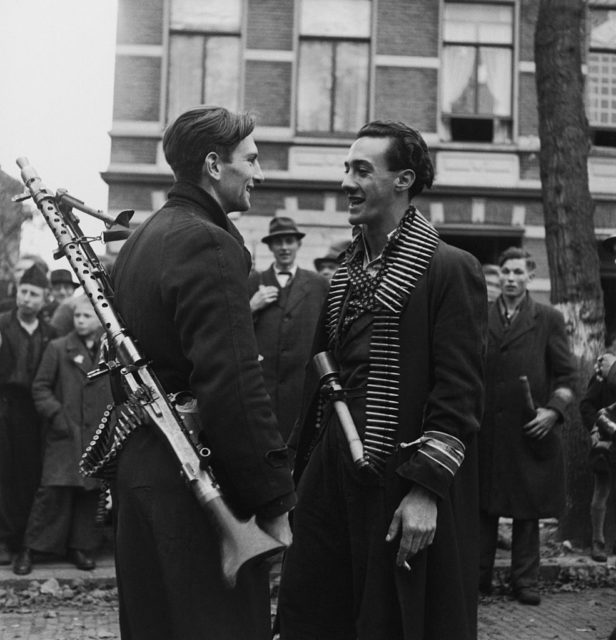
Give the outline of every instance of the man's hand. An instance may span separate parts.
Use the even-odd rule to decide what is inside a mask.
[[[595,371],[598,377],[604,380],[606,379],[612,366],[616,360],[616,356],[610,353],[604,353],[598,357],[595,366]]]
[[[544,438],[552,429],[558,420],[558,414],[555,410],[547,408],[539,407],[536,411],[536,417],[532,420],[523,426],[525,433],[530,437],[538,439]]]
[[[250,308],[253,313],[262,309],[270,305],[278,298],[279,290],[276,286],[270,286],[260,285],[259,288],[251,298],[250,301]]]
[[[274,518],[266,519],[259,519],[258,524],[260,528],[287,547],[291,546],[292,539],[292,535],[287,512]]]
[[[432,543],[436,529],[437,508],[436,496],[420,486],[415,485],[403,499],[394,513],[386,538],[387,543],[393,541],[400,532],[401,534],[400,543],[396,561],[397,566],[410,569],[407,559],[424,549]]]

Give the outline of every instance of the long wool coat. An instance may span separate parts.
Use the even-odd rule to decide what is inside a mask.
[[[392,603],[363,601],[361,617],[370,621],[370,629],[362,628],[359,638],[388,638],[388,628],[402,626],[404,640],[441,640],[447,638],[471,639],[476,637],[476,617],[478,578],[478,504],[476,440],[483,404],[483,378],[487,328],[485,283],[478,262],[468,254],[439,241],[438,247],[425,274],[419,279],[402,312],[400,323],[400,386],[397,443],[411,443],[429,429],[452,434],[466,445],[465,458],[454,477],[428,458],[413,452],[413,448],[399,448],[389,459],[384,478],[385,508],[374,543],[380,551],[371,555],[387,556],[387,561],[371,563],[365,588],[383,596],[383,584],[391,595]],[[421,484],[439,497],[436,533],[433,543],[412,560],[412,571],[408,574],[393,566],[398,543],[387,545],[385,535],[394,511],[413,483]],[[291,438],[292,447],[297,448],[296,473],[310,474],[310,454],[315,435],[314,430],[318,381],[310,368],[306,386],[306,399],[299,423]],[[320,323],[315,343],[315,353],[328,348],[325,324]],[[398,621],[378,618],[390,606],[397,608]],[[355,526],[373,529],[372,523],[358,522]],[[356,540],[362,540],[363,532],[356,532]]]
[[[535,406],[554,408],[562,417],[568,404],[552,392],[560,386],[572,390],[575,382],[575,366],[568,346],[563,317],[557,309],[535,302],[529,295],[508,330],[500,320],[497,302],[491,305],[489,313],[489,341],[486,383],[486,408],[479,437],[480,491],[480,508],[490,514],[521,519],[530,519],[559,516],[564,506],[564,465],[561,437],[562,424],[557,424],[547,436],[540,440],[534,440],[525,435],[521,427],[534,416],[527,410],[519,377],[527,375]]]
[[[113,271],[116,305],[131,334],[145,354],[167,393],[191,390],[196,398],[205,438],[212,451],[212,465],[227,501],[243,514],[256,514],[267,519],[284,513],[294,506],[295,494],[285,446],[275,420],[259,366],[247,288],[250,258],[240,234],[213,198],[194,184],[175,182],[165,205],[134,232],[121,249]],[[235,589],[226,588],[221,577],[220,534],[183,479],[178,461],[156,427],[142,426],[129,437],[118,457],[116,551],[122,635],[135,640],[195,640],[202,637],[259,640],[270,637],[268,574],[263,564],[241,570]]]
[[[98,358],[93,359],[81,340],[73,330],[67,335],[52,341],[44,353],[31,391],[38,412],[47,421],[44,433],[42,486],[68,486],[92,489],[98,487],[98,481],[83,477],[79,472],[79,463],[83,452],[92,439],[107,406],[112,400],[109,378],[105,376],[89,381],[86,374],[98,366]]]
[[[254,315],[255,332],[260,353],[263,358],[261,362],[266,387],[272,399],[280,430],[284,438],[288,437],[298,416],[301,403],[305,369],[309,357],[315,329],[328,288],[328,282],[324,277],[304,269],[298,268],[292,282],[280,294],[277,300]],[[251,274],[249,281],[249,296],[253,295],[260,285],[279,287],[273,266],[263,272]]]

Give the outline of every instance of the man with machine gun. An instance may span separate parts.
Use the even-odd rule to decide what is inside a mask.
[[[191,390],[196,397],[204,441],[213,453],[211,463],[226,499],[241,518],[255,514],[262,529],[287,546],[290,541],[287,512],[294,506],[295,496],[285,447],[275,421],[260,370],[247,289],[250,258],[239,233],[226,214],[249,209],[252,188],[263,179],[253,138],[254,118],[230,113],[225,108],[201,106],[180,115],[164,134],[163,150],[176,178],[164,206],[135,231],[120,251],[113,273],[116,307],[132,335],[148,358],[167,393]],[[270,638],[268,568],[262,563],[241,569],[235,589],[226,588],[221,573],[217,533],[181,477],[177,462],[157,428],[144,426],[133,431],[119,455],[115,492],[117,521],[116,556],[122,637],[132,640],[256,640]]]

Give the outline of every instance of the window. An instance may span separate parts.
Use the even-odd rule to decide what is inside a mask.
[[[513,37],[513,6],[505,4],[452,3],[444,4],[443,45],[443,64],[441,82],[441,105],[446,134],[449,139],[464,141],[502,142],[511,139]]]
[[[587,108],[589,123],[592,130],[594,144],[604,146],[616,147],[616,10],[602,9],[591,9],[589,13],[590,25],[590,48],[588,56],[587,97]]]
[[[241,0],[201,0],[197,2],[189,0],[172,0],[169,63],[167,120],[170,121],[187,109],[197,105],[206,103],[224,106],[233,111],[239,110],[241,55],[240,38],[241,16]]]
[[[304,133],[354,133],[366,122],[368,114],[369,63],[371,22],[371,0],[339,0],[335,3],[325,0],[302,0],[300,11],[300,33],[297,110],[297,131]]]

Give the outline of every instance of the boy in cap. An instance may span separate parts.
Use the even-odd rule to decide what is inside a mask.
[[[325,255],[314,260],[315,270],[330,282],[335,272],[339,266],[339,262],[340,254],[344,252],[350,243],[348,240],[342,240],[331,245]]]
[[[296,263],[297,253],[301,246],[301,240],[305,235],[291,218],[279,216],[270,221],[269,234],[261,239],[268,246],[274,257],[274,262],[266,271],[252,273],[249,279],[250,306],[252,310],[256,335],[266,387],[272,399],[280,430],[284,438],[288,437],[298,414],[304,379],[304,370],[308,360],[314,332],[328,288],[328,281],[320,275],[298,267]]]
[[[41,461],[40,452],[40,423],[31,395],[31,386],[43,352],[47,344],[55,335],[54,330],[38,318],[45,303],[50,284],[43,270],[34,263],[22,276],[17,287],[15,309],[0,314],[0,564],[8,564],[10,560],[10,550],[21,547],[32,502],[40,480]]]

